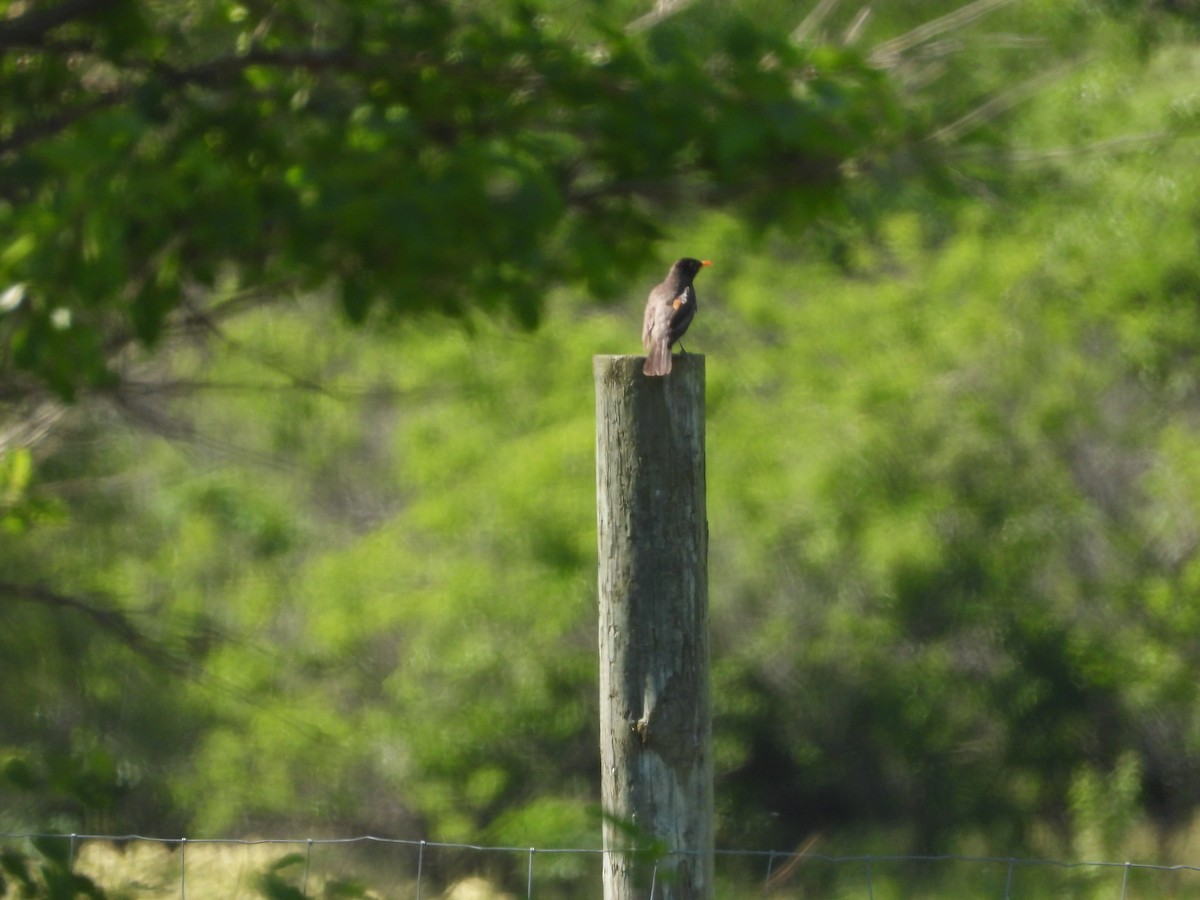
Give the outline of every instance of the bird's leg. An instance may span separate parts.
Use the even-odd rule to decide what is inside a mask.
[[[681,341],[677,341],[676,343],[680,350],[681,355],[687,355],[687,352],[683,345]]]

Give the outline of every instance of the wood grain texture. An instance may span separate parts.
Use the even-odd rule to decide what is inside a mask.
[[[655,379],[642,375],[642,356],[597,356],[594,361],[597,405],[597,477],[599,580],[600,718],[605,849],[613,851],[635,848],[642,852],[609,852],[605,857],[605,898],[611,900],[644,897],[653,878],[656,898],[712,898],[713,810],[707,578],[707,530],[705,488],[704,356],[677,355],[671,375]]]

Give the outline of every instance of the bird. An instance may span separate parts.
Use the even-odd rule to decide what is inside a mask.
[[[662,282],[653,288],[648,297],[644,315],[642,341],[648,355],[642,371],[646,376],[664,376],[670,373],[672,365],[670,349],[685,333],[695,315],[697,302],[693,279],[701,268],[712,265],[711,261],[684,257],[675,262]]]

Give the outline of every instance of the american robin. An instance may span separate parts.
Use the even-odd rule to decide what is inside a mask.
[[[648,356],[642,371],[649,376],[669,375],[672,365],[671,348],[685,333],[695,315],[697,303],[693,280],[701,268],[713,264],[709,261],[683,257],[673,264],[665,279],[650,292],[645,311],[642,338]]]

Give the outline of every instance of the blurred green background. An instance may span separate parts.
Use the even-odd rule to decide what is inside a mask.
[[[1200,7],[1185,0],[716,4],[560,4],[167,2],[83,2],[47,24],[43,8],[0,2],[0,238],[0,830],[220,836],[363,833],[520,846],[595,846],[599,839],[592,354],[636,352],[644,296],[678,255],[709,257],[688,349],[708,356],[708,471],[718,847],[791,850],[815,838],[828,855],[946,853],[1188,863],[1200,847],[1200,383]],[[931,875],[928,896],[971,896],[979,871]],[[1083,876],[1045,896],[1111,896],[1113,882]],[[831,868],[813,895],[862,888],[861,873]],[[553,877],[568,885],[595,862],[565,857]]]

